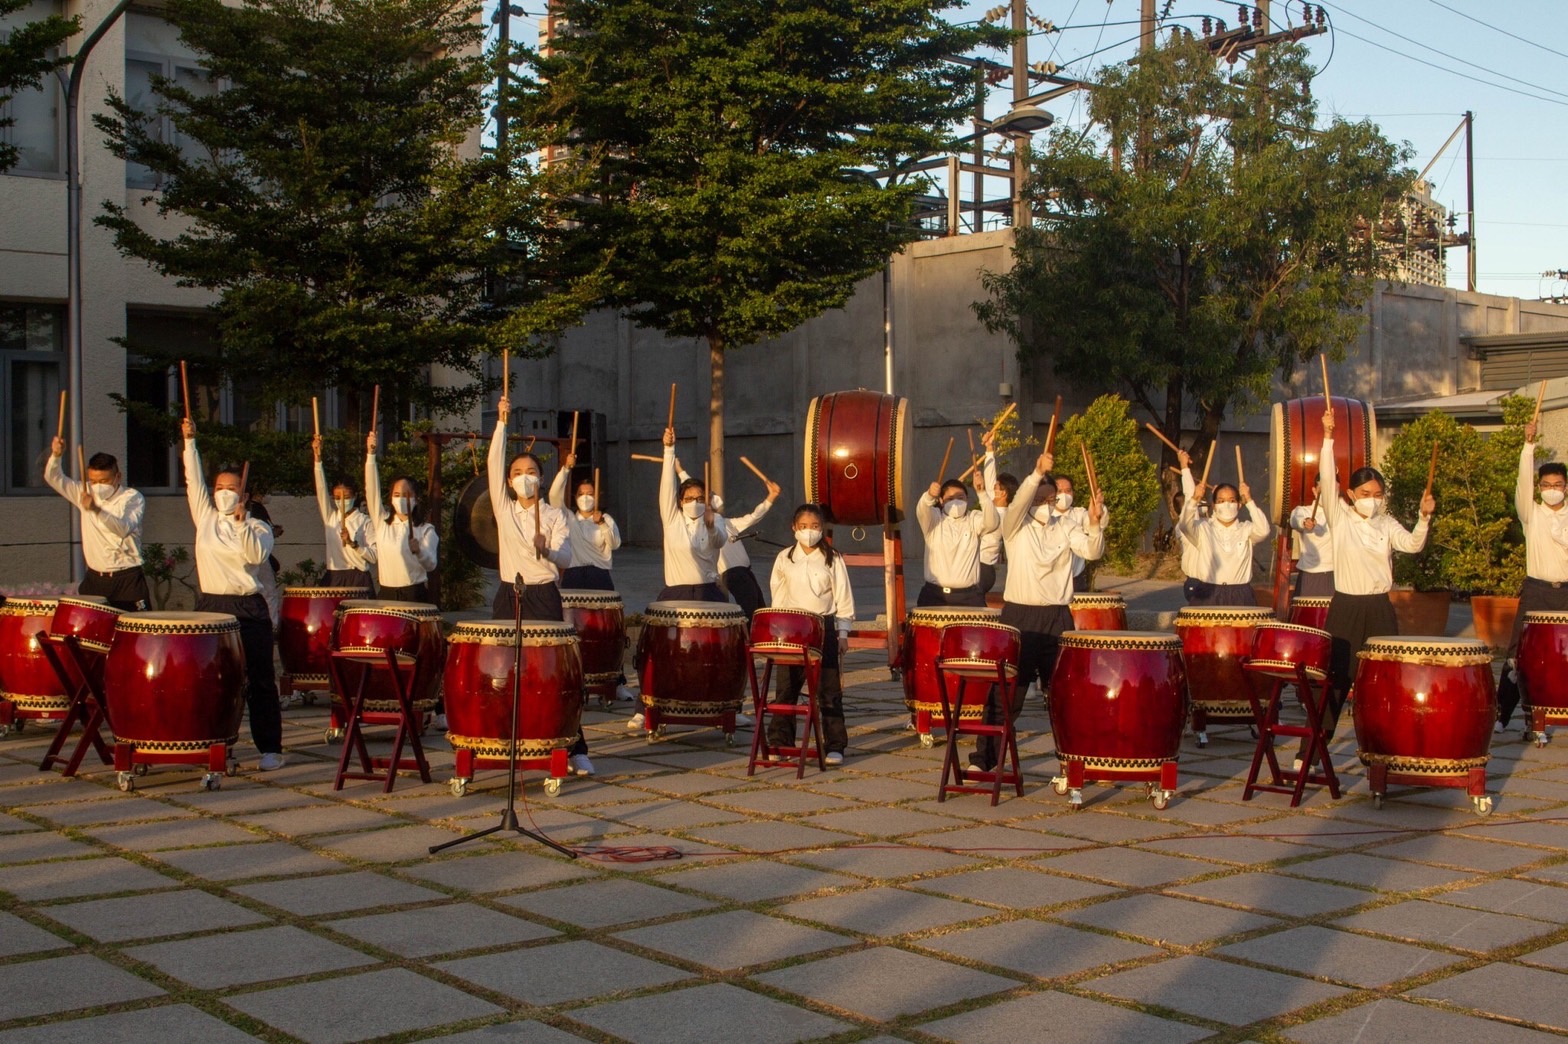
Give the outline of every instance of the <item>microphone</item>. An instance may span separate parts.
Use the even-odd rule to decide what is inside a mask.
[[[515,576],[513,581],[514,593],[520,597],[522,590],[525,585],[519,570]]]

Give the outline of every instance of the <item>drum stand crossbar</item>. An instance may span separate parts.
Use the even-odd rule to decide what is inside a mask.
[[[1266,700],[1260,696],[1257,685],[1248,686],[1248,695],[1253,708],[1257,740],[1242,800],[1250,800],[1256,791],[1290,794],[1290,808],[1299,806],[1306,785],[1327,786],[1332,797],[1337,800],[1341,796],[1337,775],[1333,767],[1322,717],[1323,708],[1330,698],[1331,679],[1325,677],[1314,681],[1304,664],[1295,664],[1295,679],[1282,676],[1277,669],[1248,664],[1243,666],[1256,680],[1270,683]],[[1305,739],[1301,770],[1282,771],[1275,750],[1275,737]],[[1305,725],[1280,725],[1279,717],[1284,687],[1293,681],[1306,716]],[[1265,759],[1269,770],[1269,783],[1259,783],[1258,779]]]
[[[1000,660],[963,659],[955,660],[937,657],[935,665],[941,699],[942,726],[948,737],[937,801],[944,802],[949,793],[990,794],[993,807],[998,804],[1002,785],[1013,786],[1016,796],[1023,797],[1022,777],[1012,713],[1017,671],[1016,665]],[[997,760],[991,769],[961,768],[958,763],[958,737],[962,735],[990,737],[995,741]],[[984,701],[992,691],[997,692],[1000,723],[988,723],[981,719],[963,718],[965,693],[979,691]],[[957,683],[956,700],[948,684]]]
[[[867,552],[839,552],[847,568],[867,567],[882,569],[884,577],[885,630],[870,626],[854,626],[849,635],[850,649],[881,648],[885,650],[891,678],[897,681],[904,666],[901,662],[901,639],[907,613],[901,525],[895,519],[895,509],[886,506],[881,553]]]
[[[748,647],[748,669],[753,699],[755,722],[747,775],[752,776],[757,768],[796,768],[797,779],[802,779],[807,759],[814,754],[819,772],[825,772],[823,727],[819,714],[818,698],[822,675],[821,652],[804,645],[775,645],[765,650],[754,646]],[[775,666],[782,670],[797,669],[804,671],[805,703],[765,702]],[[795,717],[805,717],[804,737],[800,746],[777,746],[769,744],[765,737],[767,716],[785,716],[791,718],[791,729]],[[759,683],[755,660],[760,657],[766,663]],[[838,640],[831,635],[825,640]]]
[[[83,649],[76,635],[51,635],[39,643],[41,651],[68,694],[68,707],[51,743],[38,766],[39,771],[49,771],[57,762],[64,766],[62,776],[75,776],[89,748],[96,751],[103,764],[113,764],[113,757],[101,734],[101,727],[107,723],[104,697],[99,685],[95,685],[88,667],[87,657],[95,657],[101,666],[106,654]],[[69,758],[61,753],[78,721],[83,727],[83,734]]]
[[[333,789],[341,790],[345,780],[383,781],[383,793],[391,793],[399,770],[417,771],[423,784],[432,780],[420,737],[422,713],[414,710],[411,692],[418,661],[416,656],[388,648],[368,652],[339,650],[332,653],[329,663],[336,690],[353,696],[345,697],[347,724]],[[374,758],[369,754],[362,730],[367,721],[365,706],[370,676],[384,671],[390,680],[399,709],[368,724],[382,723],[389,716],[397,726],[390,758]],[[361,771],[349,771],[350,757],[357,753]],[[405,743],[410,746],[412,758],[404,758],[402,754]]]

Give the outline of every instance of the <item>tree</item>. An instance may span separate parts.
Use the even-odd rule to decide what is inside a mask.
[[[916,183],[882,185],[856,172],[882,171],[941,149],[948,128],[973,105],[974,73],[945,59],[979,44],[1006,41],[999,29],[951,26],[937,16],[956,0],[558,0],[551,9],[560,27],[550,53],[530,56],[536,80],[521,85],[522,124],[543,128],[546,143],[563,148],[562,164],[593,164],[585,193],[571,209],[577,243],[592,265],[609,249],[608,301],[640,325],[705,342],[711,363],[710,458],[716,488],[723,484],[724,353],[782,333],[850,298],[855,285],[917,234],[908,221]]]
[[[45,86],[45,78],[56,69],[70,63],[71,55],[58,53],[68,39],[80,30],[80,18],[51,15],[19,25],[0,36],[0,111],[18,91],[26,89],[53,89],[53,85]],[[20,157],[18,149],[9,143],[0,140],[0,174],[13,167]],[[31,0],[0,0],[0,19],[27,8]],[[0,129],[13,126],[14,118],[0,115]]]
[[[1202,460],[1226,413],[1267,402],[1273,379],[1321,352],[1338,359],[1363,326],[1360,309],[1385,265],[1366,230],[1409,184],[1409,148],[1391,143],[1371,123],[1334,120],[1319,128],[1305,50],[1295,43],[1270,46],[1236,68],[1221,67],[1202,42],[1175,40],[1105,72],[1088,103],[1094,133],[1057,133],[1033,166],[1029,196],[1038,216],[1035,226],[1017,229],[1013,269],[983,278],[990,297],[974,307],[989,330],[1010,334],[1024,361],[1051,359],[1058,374],[1092,388],[1121,385],[1173,442],[1179,440],[1190,406],[1199,416],[1192,454]]]
[[[476,6],[464,0],[248,0],[236,7],[219,0],[170,0],[163,12],[204,64],[205,84],[155,79],[156,113],[140,113],[121,97],[111,98],[111,115],[94,119],[115,155],[152,170],[162,191],[141,201],[172,221],[156,227],[129,207],[107,201],[97,222],[113,231],[118,248],[184,285],[215,290],[222,371],[261,380],[264,396],[301,403],[316,389],[331,384],[357,393],[378,382],[389,397],[453,414],[478,400],[481,355],[542,350],[535,338],[579,316],[587,298],[544,279],[551,240],[547,194],[538,191],[537,172],[520,162],[509,171],[493,157],[465,155],[465,142],[483,122],[483,91],[491,72]],[[423,376],[438,364],[477,378],[468,388],[438,389]]]

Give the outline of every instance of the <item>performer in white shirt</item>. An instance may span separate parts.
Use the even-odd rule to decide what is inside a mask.
[[[283,767],[280,699],[273,667],[273,625],[257,573],[272,551],[273,535],[270,525],[249,517],[241,498],[241,476],[228,470],[217,474],[211,493],[205,484],[194,424],[188,417],[182,421],[183,459],[189,508],[195,527],[194,552],[199,591],[195,607],[197,611],[229,614],[237,619],[246,663],[247,682],[246,695],[251,736],[260,754],[259,769],[268,771]]]
[[[999,567],[1003,557],[1003,544],[1001,527],[982,535],[980,547],[980,572],[979,585],[982,596],[989,594],[995,587]],[[1019,489],[1019,480],[1008,472],[998,475],[992,490],[993,504],[999,514],[1004,513]]]
[[[664,587],[658,597],[658,601],[687,600],[718,602],[727,601],[718,585],[720,550],[727,541],[727,525],[708,500],[705,485],[701,479],[689,478],[677,483],[674,428],[666,428],[663,437],[664,453],[658,499],[663,536]]]
[[[1289,526],[1300,538],[1300,552],[1297,563],[1296,597],[1332,597],[1334,590],[1334,564],[1332,542],[1325,513],[1321,504],[1321,474],[1314,479],[1314,500],[1310,504],[1297,506],[1289,517]]]
[[[1073,481],[1069,476],[1059,474],[1054,477],[1055,493],[1051,505],[1052,514],[1059,516],[1071,516],[1079,526],[1088,526],[1088,513],[1086,508],[1074,505],[1075,489]],[[1078,593],[1088,592],[1089,588],[1089,575],[1086,569],[1086,560],[1075,553],[1072,557],[1073,579],[1073,592]],[[1108,528],[1108,513],[1102,502],[1100,527],[1103,531]]]
[[[975,483],[980,509],[971,513],[965,486],[955,479],[933,484],[920,498],[914,513],[925,540],[924,563],[924,584],[917,598],[917,606],[955,605],[985,607],[985,598],[980,586],[980,546],[982,537],[1000,527],[1000,516],[990,495],[996,484],[995,460],[993,452],[994,433],[988,431],[983,437],[986,452],[983,461],[983,474]]]
[[[1200,482],[1185,502],[1177,527],[1184,540],[1192,545],[1192,563],[1196,568],[1189,604],[1213,606],[1256,606],[1250,583],[1253,571],[1253,545],[1268,541],[1272,527],[1263,511],[1251,503],[1250,490],[1245,482],[1236,487],[1225,482],[1216,486],[1214,503],[1207,519],[1198,517],[1198,508],[1209,488]],[[1248,506],[1249,520],[1241,521],[1239,516],[1242,506]]]
[[[615,519],[603,510],[595,498],[594,481],[585,479],[576,483],[571,506],[566,503],[572,470],[576,467],[576,454],[568,453],[549,490],[548,503],[564,515],[571,552],[570,562],[561,572],[560,585],[562,589],[616,591],[612,574],[613,554],[621,545],[622,539]]]
[[[1535,469],[1536,423],[1526,424],[1516,484],[1515,507],[1523,529],[1526,546],[1526,576],[1520,589],[1518,610],[1506,655],[1502,680],[1498,688],[1499,716],[1497,732],[1506,727],[1520,699],[1522,681],[1516,665],[1517,651],[1528,611],[1568,611],[1568,511],[1563,508],[1568,487],[1568,467],[1560,462],[1548,462]],[[1540,500],[1536,501],[1532,485],[1538,483]]]
[[[817,706],[823,726],[824,760],[829,765],[841,765],[849,742],[842,704],[841,660],[847,649],[855,612],[848,572],[841,556],[824,542],[824,516],[818,506],[807,503],[796,508],[792,522],[792,534],[796,543],[776,555],[770,580],[773,606],[808,611],[824,616],[825,632]],[[795,717],[781,715],[770,718],[767,727],[768,744],[779,747],[795,747]],[[789,668],[780,676],[776,702],[798,703],[804,679],[804,668]]]
[[[391,486],[391,513],[385,517],[376,455],[377,435],[371,431],[366,440],[365,482],[369,537],[368,556],[376,563],[379,597],[386,600],[429,603],[427,585],[428,573],[437,567],[439,538],[434,526],[421,522],[415,482],[404,476],[396,477]]]
[[[781,492],[781,487],[769,480],[766,497],[748,514],[734,519],[723,515],[724,501],[717,492],[710,496],[711,507],[717,516],[724,518],[725,542],[719,551],[718,566],[723,584],[737,605],[745,612],[748,624],[757,609],[766,607],[768,603],[755,577],[749,553],[741,535],[757,524],[769,511]],[[682,483],[688,482],[690,477],[676,458],[677,474]]]
[[[318,434],[311,440],[314,462],[314,481],[318,512],[323,525],[326,569],[322,584],[329,587],[361,587],[369,589],[374,597],[374,588],[364,547],[368,540],[369,517],[356,508],[356,495],[353,485],[345,479],[335,480],[329,488],[321,458],[322,438]]]
[[[44,473],[45,481],[81,513],[82,552],[87,569],[78,589],[80,594],[105,597],[111,606],[128,612],[150,609],[150,598],[142,566],[141,533],[146,501],[140,492],[123,485],[116,457],[105,453],[96,453],[86,460],[85,483],[64,475],[61,459],[65,446],[63,438],[54,438]]]

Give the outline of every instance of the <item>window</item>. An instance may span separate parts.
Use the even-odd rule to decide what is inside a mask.
[[[201,96],[216,92],[216,87],[208,82],[206,73],[172,27],[155,15],[133,11],[127,15],[127,42],[125,80],[125,99],[134,110],[148,117],[154,117],[160,100],[153,90],[154,77],[170,79],[179,87]],[[200,158],[205,153],[197,144],[180,134],[168,118],[156,117],[150,130],[158,140],[175,144],[187,159]],[[160,187],[160,176],[141,164],[127,163],[127,187],[151,189]]]
[[[8,126],[0,126],[0,139],[18,149],[18,162],[6,173],[17,174],[57,174],[63,172],[64,151],[63,91],[52,73],[44,78],[41,88],[18,90],[9,101],[0,106],[0,117],[14,121]],[[61,13],[62,6],[59,0],[33,0],[17,10],[0,16],[0,40],[21,26]]]
[[[0,480],[0,493],[44,492],[43,468],[49,454],[58,416],[59,392],[63,385],[65,361],[64,344],[65,310],[62,306],[0,302],[0,402],[4,402],[4,423],[0,430],[0,442],[5,462],[4,473]]]
[[[165,429],[147,416],[148,410],[161,414],[181,413],[178,367],[170,359],[186,359],[192,416],[198,423],[210,419],[225,419],[225,394],[213,369],[205,362],[217,355],[217,334],[210,317],[203,313],[127,309],[126,320],[126,396],[132,407],[127,416],[127,479],[143,489],[173,489],[181,484],[177,446],[172,444]]]

